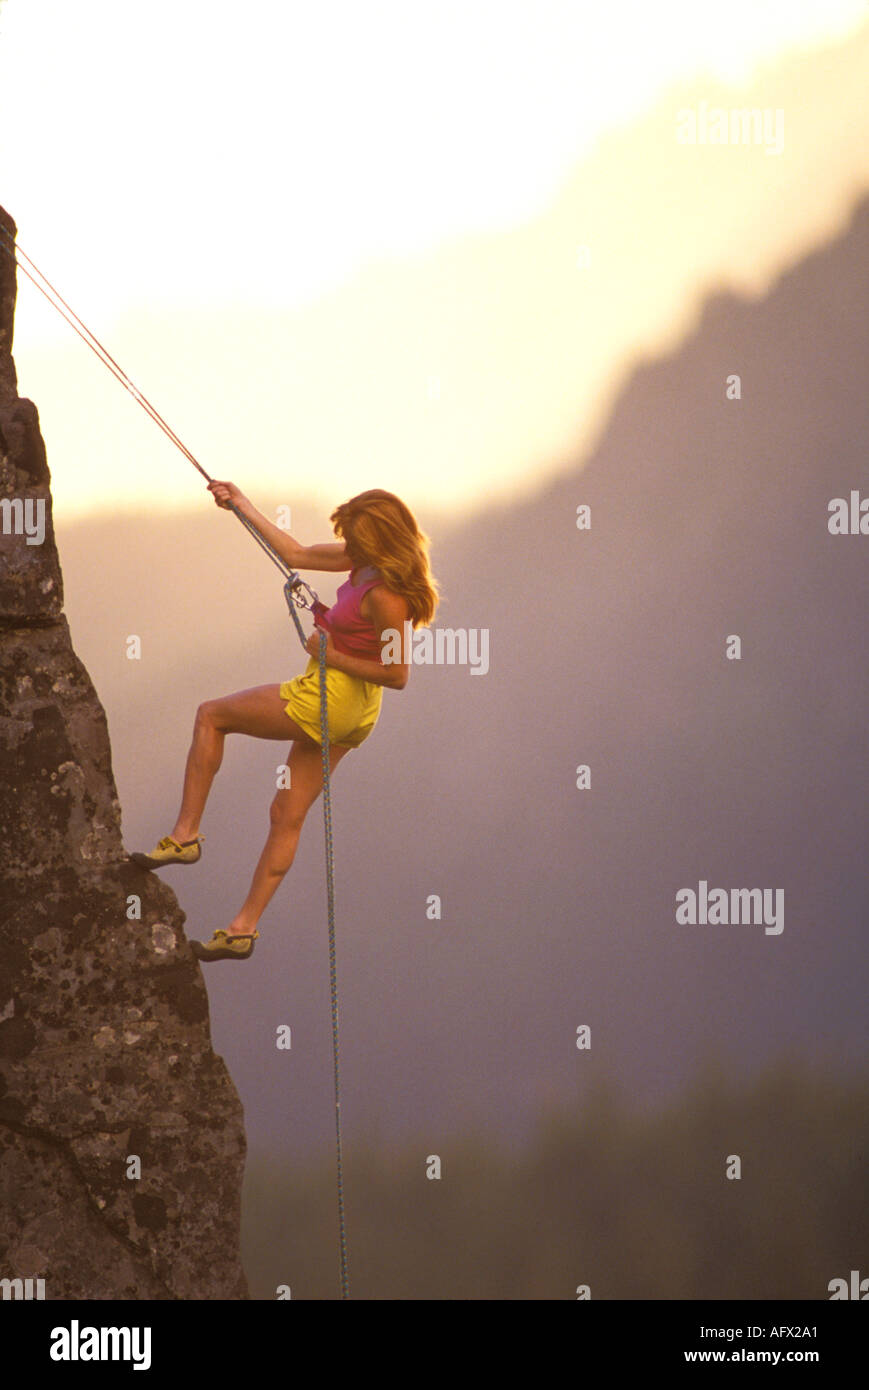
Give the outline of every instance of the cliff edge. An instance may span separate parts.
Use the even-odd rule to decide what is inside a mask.
[[[168,886],[128,862],[123,845],[106,718],[87,673],[74,651],[63,609],[62,577],[53,531],[49,472],[36,407],[18,395],[12,347],[16,286],[16,263],[0,246],[0,830],[4,866],[0,888],[0,1280],[42,1280],[45,1299],[237,1299],[249,1296],[240,1258],[240,1207],[245,1148],[242,1107],[225,1065],[211,1048],[207,992],[183,931],[184,916]],[[16,225],[0,207],[0,244]]]

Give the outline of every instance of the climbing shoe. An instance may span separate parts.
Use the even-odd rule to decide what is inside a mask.
[[[201,857],[201,850],[200,846],[205,836],[198,836],[188,842],[179,842],[169,835],[160,840],[157,846],[150,854],[134,853],[128,857],[141,867],[148,869],[160,868],[170,864],[192,864],[198,862]]]
[[[224,929],[217,929],[208,943],[190,941],[192,952],[201,961],[210,961],[226,959],[246,960],[250,957],[254,948],[254,942],[259,936],[258,932],[248,935],[229,935]]]

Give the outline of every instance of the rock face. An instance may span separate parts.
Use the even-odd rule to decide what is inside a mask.
[[[48,469],[35,406],[19,397],[11,352],[16,288],[15,261],[0,247],[0,841],[4,853],[0,895],[0,1279],[42,1279],[45,1299],[235,1299],[249,1296],[240,1260],[240,1204],[245,1144],[241,1103],[223,1062],[211,1049],[206,988],[182,930],[184,917],[167,885],[128,862],[124,851],[105,715],[87,673],[73,651],[62,607],[62,579],[53,533]],[[0,241],[7,247],[15,224],[0,208]]]

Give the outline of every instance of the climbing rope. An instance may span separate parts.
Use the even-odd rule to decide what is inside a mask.
[[[338,1003],[334,885],[333,835],[332,831],[326,650],[327,634],[321,626],[319,633],[320,714],[328,917],[328,930],[336,1136],[341,1298],[349,1299],[349,1287],[344,1202],[340,1106]],[[95,336],[86,326],[18,244],[9,231],[0,223],[0,246],[142,407],[158,426],[209,483],[214,480]],[[284,595],[301,644],[307,651],[307,642],[298,612],[299,608],[313,609],[319,597],[275,550],[271,544],[233,502],[228,506],[285,577]]]

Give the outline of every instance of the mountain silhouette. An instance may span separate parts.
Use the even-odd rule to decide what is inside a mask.
[[[864,610],[869,536],[829,534],[830,499],[869,492],[865,441],[869,430],[869,200],[863,200],[844,233],[794,266],[759,300],[720,291],[705,302],[692,333],[667,357],[637,363],[592,454],[528,500],[479,512],[456,524],[422,516],[444,598],[435,626],[489,630],[489,672],[478,677],[463,665],[416,666],[405,692],[387,692],[376,734],[338,770],[333,787],[345,1132],[413,1136],[440,1153],[451,1135],[473,1124],[499,1144],[520,1142],[542,1104],[570,1100],[605,1075],[649,1101],[678,1088],[709,1055],[745,1076],[784,1053],[822,1057],[848,1071],[866,1051],[866,704],[869,653]],[[288,678],[304,665],[276,582],[249,539],[213,508],[191,517],[58,525],[73,636],[106,706],[128,849],[146,848],[171,827],[196,703],[234,689]],[[213,1032],[243,1098],[249,1142],[283,1154],[328,1143],[332,1114],[322,826],[311,813],[295,866],[261,924],[263,939],[252,965],[208,973]],[[281,745],[231,739],[203,826],[207,839],[201,866],[171,881],[188,915],[187,934],[206,938],[239,906],[264,837]],[[775,936],[758,924],[678,925],[675,893],[703,881],[712,887],[782,889],[784,928]],[[292,528],[303,540],[328,539],[328,522],[301,511]],[[275,1028],[292,1025],[292,1051],[276,1051]],[[142,661],[126,660],[125,636],[142,636]],[[308,576],[328,601],[335,577]],[[441,920],[427,917],[429,895],[441,897]],[[726,659],[730,637],[741,639],[741,660]],[[590,1049],[575,1046],[580,1025],[591,1028]],[[590,507],[590,529],[576,527],[578,506]],[[590,788],[577,788],[579,766],[590,768]],[[737,375],[741,398],[728,400],[727,382]]]

